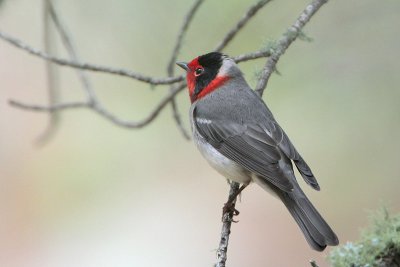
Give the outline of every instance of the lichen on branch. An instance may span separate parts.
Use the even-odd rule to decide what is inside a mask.
[[[356,242],[348,242],[345,244],[332,250],[328,257],[332,267],[347,267],[351,266],[360,267],[396,267],[400,266],[400,214],[391,216],[386,208],[382,208],[377,211],[372,213],[371,212],[369,226],[362,231],[360,240]]]

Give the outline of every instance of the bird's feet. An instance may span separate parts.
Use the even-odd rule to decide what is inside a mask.
[[[233,201],[228,201],[228,202],[224,204],[223,210],[222,221],[229,220],[236,223],[237,221],[233,220],[233,216],[235,216],[239,215],[240,212],[235,208],[235,202]]]
[[[234,217],[235,216],[239,215],[240,212],[235,208],[234,202],[228,202],[224,204],[223,210],[223,214],[230,213],[232,213]]]
[[[248,187],[248,183],[245,183],[239,188],[234,191],[233,190],[231,187],[230,195],[228,199],[227,203],[224,204],[223,210],[222,221],[224,222],[229,221],[234,222],[238,222],[234,220],[233,221],[233,217],[239,215],[240,212],[236,209],[235,208],[236,198],[240,195],[244,188]]]

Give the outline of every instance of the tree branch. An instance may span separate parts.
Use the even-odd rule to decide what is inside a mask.
[[[48,96],[48,101],[50,106],[56,104],[59,100],[59,85],[57,77],[57,70],[52,62],[48,61],[45,61],[46,69],[47,86]],[[43,21],[43,33],[44,51],[50,54],[53,47],[52,42],[51,23],[50,6],[50,0],[44,0]],[[47,125],[44,131],[39,136],[36,141],[37,145],[42,145],[52,138],[58,128],[60,121],[60,116],[55,112],[49,113],[49,120]]]
[[[112,121],[115,124],[122,127],[133,128],[141,128],[146,125],[150,123],[158,116],[160,112],[178,93],[182,91],[186,84],[185,82],[180,82],[182,83],[175,84],[170,91],[170,92],[165,98],[161,100],[154,110],[144,119],[142,121],[132,122],[128,122],[118,119],[116,116],[105,110],[97,100],[89,102],[77,102],[52,105],[47,106],[41,105],[26,104],[15,100],[10,100],[9,102],[11,106],[25,110],[37,112],[53,112],[67,110],[75,108],[80,108],[84,107],[92,109],[105,118]],[[257,51],[249,53],[240,55],[232,58],[238,63],[259,58],[269,57],[270,52],[268,51]],[[93,109],[93,107],[94,106],[97,108]]]
[[[217,252],[217,262],[215,266],[218,267],[225,267],[225,265],[227,258],[227,254],[229,241],[229,237],[231,232],[231,226],[233,221],[235,205],[236,204],[236,200],[235,200],[232,207],[229,212],[223,213],[222,221],[223,223],[221,231],[221,235],[220,242]],[[237,192],[239,189],[239,183],[234,182],[230,182],[230,189],[228,199],[228,201],[237,194]]]
[[[167,68],[168,75],[173,75],[176,61],[182,45],[183,39],[189,27],[189,26],[193,19],[195,14],[204,0],[195,0],[193,4],[184,18],[183,23],[180,30],[170,59]]]
[[[259,50],[261,51],[257,51],[250,53],[244,54],[237,56],[231,58],[237,63],[245,62],[246,61],[253,60],[261,58],[268,57],[271,55],[271,51],[267,50]]]
[[[141,128],[151,123],[175,96],[186,87],[186,83],[182,82],[183,83],[176,84],[169,94],[164,97],[149,114],[148,116],[143,119],[139,121],[135,121],[131,122],[122,120],[98,106],[94,106],[93,108],[96,112],[104,117],[109,120],[116,125],[127,128],[134,128],[136,129]]]
[[[278,45],[274,48],[272,54],[268,59],[262,71],[260,79],[259,79],[255,90],[261,97],[266,87],[268,82],[268,81],[272,73],[276,68],[276,65],[281,55],[283,55],[292,42],[297,39],[297,38],[301,32],[301,30],[311,18],[319,9],[319,8],[329,0],[314,0],[307,6],[294,23],[283,35],[278,41]]]
[[[218,44],[214,50],[218,52],[224,49],[230,42],[241,29],[246,25],[249,20],[255,16],[258,11],[268,3],[272,0],[261,0],[257,2],[257,3],[250,7],[241,19],[235,25],[225,36],[222,41]]]
[[[14,100],[10,100],[9,103],[11,106],[19,108],[25,110],[39,112],[56,112],[70,109],[81,108],[85,108],[90,109],[94,111],[105,118],[110,121],[115,125],[127,128],[141,128],[147,125],[153,121],[166,106],[176,95],[178,93],[184,89],[187,83],[182,82],[175,85],[172,91],[168,93],[145,118],[139,121],[125,121],[119,118],[105,109],[96,102],[91,103],[89,102],[76,102],[57,104],[50,106],[28,104],[24,103]]]
[[[61,37],[63,44],[72,60],[78,62],[80,61],[76,47],[72,39],[71,35],[68,31],[66,25],[61,21],[60,17],[51,0],[46,0],[49,4],[49,12],[52,19]],[[78,69],[77,72],[79,78],[83,86],[85,92],[89,101],[89,102],[93,102],[98,101],[91,84],[85,72]]]
[[[36,49],[29,45],[1,31],[0,32],[0,38],[20,49],[25,50],[26,52],[57,64],[61,66],[66,66],[80,69],[84,70],[88,70],[97,72],[101,72],[123,76],[154,85],[170,84],[182,81],[185,77],[183,75],[174,77],[160,78],[148,76],[132,71],[125,69],[99,65],[88,63],[84,63],[57,57],[48,54],[40,50]]]
[[[180,30],[169,62],[167,68],[167,73],[169,77],[174,77],[174,69],[178,54],[182,45],[183,39],[189,27],[189,26],[193,19],[195,14],[204,0],[195,0],[195,1],[184,18],[182,26]],[[184,137],[188,140],[190,140],[190,136],[187,132],[182,123],[181,117],[176,104],[175,98],[171,98],[171,105],[173,112],[173,116],[177,125],[181,132]],[[171,91],[173,90],[172,85],[169,90]]]
[[[16,107],[25,110],[39,112],[52,112],[50,113],[61,111],[68,109],[82,108],[86,108],[90,105],[86,102],[75,102],[56,104],[48,106],[40,105],[28,104],[24,103],[14,100],[9,100],[9,104],[14,107]]]

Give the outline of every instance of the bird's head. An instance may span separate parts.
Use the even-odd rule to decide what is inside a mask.
[[[217,89],[229,80],[237,75],[241,75],[240,71],[233,60],[224,54],[217,52],[211,52],[197,57],[188,63],[182,62],[177,62],[177,65],[187,71],[186,79],[189,91],[189,95],[192,103]]]

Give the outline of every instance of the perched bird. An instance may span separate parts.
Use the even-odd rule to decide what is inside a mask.
[[[272,115],[271,111],[262,100],[249,86],[245,80],[241,71],[232,59],[220,52],[212,52],[193,59],[190,63],[177,62],[187,73],[187,83],[191,102],[190,117],[194,141],[201,153],[211,166],[228,179],[242,184],[240,191],[253,182],[276,195],[285,205],[302,231],[310,246],[317,251],[323,251],[327,245],[338,245],[338,238],[309,200],[301,189],[296,179],[293,168],[293,162],[307,184],[317,190],[321,189],[311,170]]]

